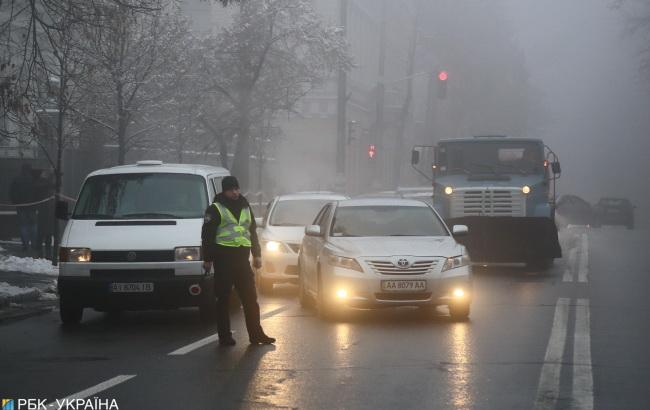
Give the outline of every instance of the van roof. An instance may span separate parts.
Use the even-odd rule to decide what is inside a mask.
[[[205,176],[218,174],[216,175],[226,176],[230,175],[229,171],[225,168],[199,164],[182,164],[164,163],[161,161],[140,161],[134,164],[118,166],[96,170],[89,174],[88,176],[119,174],[144,173],[172,173],[193,174]]]

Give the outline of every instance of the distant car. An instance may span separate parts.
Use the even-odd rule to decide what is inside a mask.
[[[298,283],[298,253],[304,234],[305,226],[311,224],[318,213],[325,204],[334,201],[347,199],[346,196],[329,192],[303,192],[299,193],[279,196],[269,203],[265,217],[260,226],[259,234],[261,242],[263,262],[263,267],[257,271],[257,285],[261,293],[266,294],[271,292],[275,283]]]
[[[434,209],[423,201],[383,198],[368,198],[335,202],[327,205],[321,210],[313,225],[307,227],[299,256],[300,276],[300,302],[305,307],[315,302],[320,316],[326,318],[337,317],[347,308],[369,308],[407,306],[433,307],[439,305],[448,305],[451,318],[463,320],[469,316],[472,293],[470,261],[465,247],[459,244]],[[454,236],[467,234],[467,226],[454,226]]]
[[[556,222],[559,227],[565,227],[569,225],[590,225],[594,223],[594,214],[593,209],[590,203],[576,195],[564,195],[557,201],[556,208]]]
[[[634,228],[634,207],[628,199],[622,198],[613,198],[601,198],[595,206],[595,216],[597,225],[623,225],[630,229]]]

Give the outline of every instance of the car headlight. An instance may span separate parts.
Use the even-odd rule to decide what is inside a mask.
[[[201,247],[176,247],[175,250],[175,261],[196,261],[201,260]]]
[[[351,258],[334,255],[330,255],[328,258],[328,263],[332,266],[363,272],[363,270],[359,263],[355,259]]]
[[[450,195],[452,195],[454,190],[453,189],[451,186],[448,186],[444,188],[444,190],[445,194]]]
[[[522,187],[522,192],[525,194],[529,194],[531,191],[532,190],[530,186],[526,185]]]
[[[90,262],[91,258],[91,250],[88,248],[71,248],[61,247],[59,251],[59,262],[66,262],[70,263],[79,262]]]
[[[443,264],[442,272],[453,269],[462,267],[470,265],[469,264],[469,260],[468,256],[464,255],[458,255],[460,256],[451,257],[446,259],[444,266]]]
[[[286,248],[282,242],[276,241],[271,241],[273,240],[269,241],[266,241],[263,245],[263,246],[266,251],[274,253],[279,252],[283,252],[287,253]]]

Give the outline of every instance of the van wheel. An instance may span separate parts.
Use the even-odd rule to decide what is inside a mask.
[[[64,325],[78,325],[81,321],[83,313],[83,307],[76,303],[69,300],[70,299],[61,295],[60,300],[60,304],[59,308],[60,312],[60,319]]]
[[[453,303],[448,306],[449,311],[451,319],[455,321],[466,321],[469,317],[470,311],[470,307],[469,303],[465,302],[463,303]]]

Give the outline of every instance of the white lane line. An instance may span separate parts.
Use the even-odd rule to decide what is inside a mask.
[[[535,409],[554,409],[559,396],[562,361],[565,348],[567,331],[569,308],[569,298],[559,298],[556,305],[553,324],[540,376],[535,403]]]
[[[578,274],[578,278],[579,282],[583,283],[587,282],[589,258],[589,245],[588,238],[587,234],[583,233],[581,240],[581,249],[579,263]]]
[[[168,353],[168,355],[173,356],[184,355],[196,350],[209,344],[218,341],[218,334],[214,334],[182,347],[172,352]],[[272,310],[260,316],[262,321],[263,320],[278,314],[288,309],[290,306],[282,306],[282,307]]]
[[[573,359],[572,409],[590,410],[593,409],[593,381],[591,355],[590,328],[590,311],[588,299],[579,299],[576,308],[576,314]]]
[[[563,282],[573,282],[574,280],[574,276],[570,268],[566,268],[564,272],[563,278]]]
[[[57,399],[60,404],[68,400],[81,399],[87,398],[91,396],[95,395],[100,392],[107,390],[117,385],[125,382],[137,376],[135,375],[120,375],[105,381],[94,386],[79,392],[70,395],[62,399]],[[47,405],[47,408],[53,408],[57,409],[60,407],[56,400]]]

